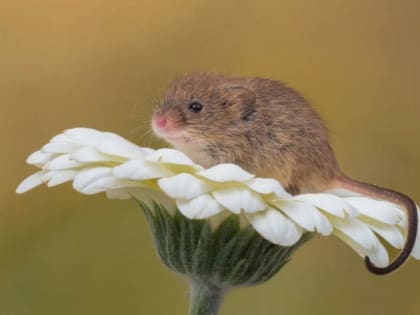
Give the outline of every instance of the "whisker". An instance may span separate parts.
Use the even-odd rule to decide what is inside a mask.
[[[130,133],[131,135],[135,135],[140,132],[143,127],[140,125],[138,125],[136,126],[132,128],[131,127]]]

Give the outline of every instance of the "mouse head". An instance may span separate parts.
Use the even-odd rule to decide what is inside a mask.
[[[170,85],[162,101],[155,109],[152,121],[152,126],[155,134],[164,139],[178,149],[188,146],[204,147],[209,144],[215,144],[219,141],[224,141],[231,136],[238,136],[246,131],[246,126],[252,118],[255,111],[256,95],[247,85],[246,79],[229,78],[220,75],[198,72],[179,77]]]

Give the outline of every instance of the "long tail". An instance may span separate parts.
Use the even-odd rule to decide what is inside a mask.
[[[373,273],[379,275],[386,275],[396,270],[403,265],[410,256],[416,241],[418,220],[417,208],[415,202],[409,197],[401,193],[389,189],[383,188],[370,184],[353,180],[345,176],[341,176],[335,180],[335,184],[336,188],[343,188],[358,193],[370,196],[374,198],[387,200],[398,204],[404,207],[407,211],[408,223],[408,230],[405,244],[399,255],[392,263],[385,267],[381,268],[373,265],[369,258],[370,257],[365,257],[365,263],[368,270]]]

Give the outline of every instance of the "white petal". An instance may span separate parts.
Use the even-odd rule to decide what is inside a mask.
[[[65,154],[59,156],[55,158],[49,162],[44,166],[44,169],[49,170],[60,170],[76,168],[77,168],[84,165],[81,163],[71,159],[69,154]]]
[[[140,180],[155,179],[167,176],[173,175],[173,173],[166,169],[163,165],[149,162],[141,160],[131,160],[114,168],[113,173],[117,178],[122,178],[134,180]]]
[[[209,194],[205,194],[198,197],[194,198],[190,200],[177,200],[176,202],[179,209],[182,214],[191,219],[204,219],[212,216],[219,213],[224,210],[222,206]]]
[[[414,258],[418,260],[420,260],[420,247],[417,243],[416,246],[413,249],[412,255],[413,257]],[[420,243],[420,242],[418,239],[417,242],[418,243]]]
[[[328,235],[332,233],[333,229],[332,225],[325,215],[321,213],[318,209],[311,205],[305,202],[301,201],[296,201],[292,200],[288,201],[284,200],[280,200],[274,204],[290,218],[303,228],[307,230],[312,232],[316,231],[323,235]]]
[[[66,170],[62,171],[52,171],[48,172],[49,174],[50,179],[48,181],[47,186],[50,187],[56,186],[72,180],[73,180],[77,173],[77,171],[71,170]]]
[[[415,259],[420,260],[420,238],[417,238],[415,245],[412,252],[412,255]]]
[[[115,176],[111,176],[113,175],[109,176],[102,177],[93,182],[92,182],[88,185],[83,187],[79,192],[89,195],[107,191],[110,190],[123,188],[128,187],[130,187],[130,185],[127,181],[113,177]],[[135,185],[132,182],[131,186]]]
[[[370,260],[375,266],[380,267],[385,267],[389,265],[389,256],[387,251],[384,246],[380,243],[379,243],[378,247],[374,250],[367,253],[367,255],[370,259]]]
[[[371,229],[376,233],[379,235],[394,247],[399,249],[403,248],[405,241],[403,234],[399,228],[395,226],[389,225],[384,224],[379,222],[375,222],[371,224],[370,225]]]
[[[93,147],[83,147],[71,153],[70,158],[76,161],[83,163],[95,163],[112,161],[111,157],[102,153],[98,151]]]
[[[350,204],[346,202],[346,203],[350,205],[350,207],[345,209],[346,214],[350,217],[352,218],[360,216],[360,212],[354,207]]]
[[[362,246],[351,238],[339,231],[336,231],[335,234],[347,244],[355,250],[360,256],[364,258],[364,257],[368,256],[373,264],[378,267],[386,267],[389,263],[389,256],[384,246],[379,242],[377,244],[374,248],[367,249]]]
[[[401,212],[398,205],[392,203],[387,201],[381,201],[373,199],[366,197],[349,197],[344,199],[354,207],[362,214],[377,221],[392,225],[400,223],[403,219],[401,216]]]
[[[247,213],[246,215],[249,220],[254,228],[262,237],[271,242],[283,246],[290,246],[296,243],[300,238],[302,234],[302,229],[300,228],[294,223],[283,215],[277,210],[271,208],[267,208],[267,210],[251,214]]]
[[[67,137],[68,141],[71,141],[77,143],[81,145],[90,146],[94,146],[102,140],[104,136],[104,133],[95,129],[87,128],[79,127],[81,128],[74,128],[66,130],[62,133]],[[60,141],[58,141],[59,135],[58,137],[54,137],[51,141],[58,142]],[[63,140],[67,138],[61,137],[60,136],[60,140]]]
[[[313,205],[335,216],[344,218],[347,211],[353,214],[356,212],[353,207],[342,198],[338,197],[334,195],[322,193],[318,193],[314,194],[303,194],[294,196],[293,199],[303,201]]]
[[[226,208],[231,211],[235,213],[240,213],[241,209],[247,212],[251,212],[251,213],[264,210],[267,206],[261,197],[257,194],[246,188],[239,187],[237,188],[230,188],[218,190],[213,191],[212,193],[215,199]]]
[[[341,219],[331,218],[331,221],[335,229],[335,235],[337,230],[342,233],[359,245],[367,250],[372,250],[377,247],[379,243],[380,243],[378,239],[369,227],[365,224],[361,222],[357,219]]]
[[[164,148],[156,151],[148,155],[146,158],[147,161],[154,162],[173,164],[186,165],[191,165],[191,166],[195,165],[193,161],[186,155],[178,150]]]
[[[227,163],[225,164],[220,164],[197,173],[199,175],[206,178],[216,182],[221,182],[238,181],[243,182],[254,178],[253,174],[249,173],[238,166],[234,164]]]
[[[162,178],[158,180],[158,184],[161,189],[167,194],[171,197],[175,199],[184,199],[188,200],[196,197],[200,195],[208,192],[211,188],[206,182],[195,177],[189,174],[183,173],[170,177]]]
[[[40,171],[38,172],[33,174],[22,181],[19,185],[16,190],[16,193],[21,194],[26,192],[44,183],[42,179],[45,175],[48,172],[44,171]]]
[[[412,252],[412,256],[416,259],[420,260],[420,224],[418,224],[417,236],[415,244]],[[418,216],[420,219],[420,211],[418,205],[417,208]]]
[[[315,223],[312,215],[311,214],[311,210],[307,211],[306,206],[305,208],[305,203],[301,202],[291,201],[286,201],[282,200],[275,203],[275,206],[286,214],[290,218],[303,228],[306,230],[313,232],[315,231]],[[311,207],[309,204],[309,208]]]
[[[132,198],[131,197],[130,193],[124,188],[119,188],[121,189],[114,189],[106,191],[106,195],[108,199],[112,199],[125,200]]]
[[[335,195],[339,197],[359,197],[364,196],[364,195],[342,188],[338,188],[340,189],[334,189],[323,191],[326,193]]]
[[[108,167],[97,167],[93,168],[81,170],[74,179],[73,184],[73,188],[78,191],[82,191],[83,189],[91,184],[101,178],[110,176],[112,173],[112,168]]]
[[[66,153],[70,153],[80,148],[80,145],[75,143],[67,142],[54,142],[46,144],[42,148],[42,152],[47,153],[59,153],[63,154]]]
[[[269,194],[274,193],[277,197],[282,198],[291,198],[291,195],[284,190],[284,189],[278,181],[274,179],[268,178],[254,178],[252,179],[246,183],[247,186],[256,192],[257,192],[261,194]]]
[[[40,151],[36,151],[29,156],[26,161],[28,164],[35,165],[39,167],[41,167],[46,163],[50,161],[55,155],[51,153],[47,153]]]
[[[104,133],[104,138],[96,145],[97,149],[103,153],[110,155],[121,157],[128,159],[139,159],[143,158],[147,155],[147,151],[143,150],[142,148],[131,142],[115,134],[111,133]]]
[[[79,142],[74,141],[66,135],[62,133],[57,135],[53,136],[49,142],[51,143],[62,142],[67,143],[69,142],[74,144]]]

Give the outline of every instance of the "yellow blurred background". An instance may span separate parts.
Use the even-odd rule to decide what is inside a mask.
[[[420,99],[418,95],[420,76],[420,2],[413,0],[324,1],[298,0],[276,1],[230,1],[76,0],[22,1],[2,0],[0,4],[0,132],[2,176],[0,190],[0,315],[97,314],[187,314],[187,284],[166,270],[158,260],[144,216],[133,202],[107,201],[104,196],[87,197],[74,192],[69,185],[48,189],[44,187],[18,197],[14,192],[16,185],[35,169],[25,164],[26,157],[63,129],[84,126],[115,132],[142,145],[164,145],[143,135],[149,125],[150,112],[167,84],[175,75],[198,69],[238,75],[263,76],[282,80],[301,91],[321,113],[332,131],[335,148],[343,169],[354,177],[405,192],[420,202]],[[420,262],[411,261],[399,272],[383,278],[370,275],[363,266],[363,260],[336,238],[318,237],[298,252],[292,263],[270,282],[262,286],[234,291],[227,298],[220,314],[420,314]]]

